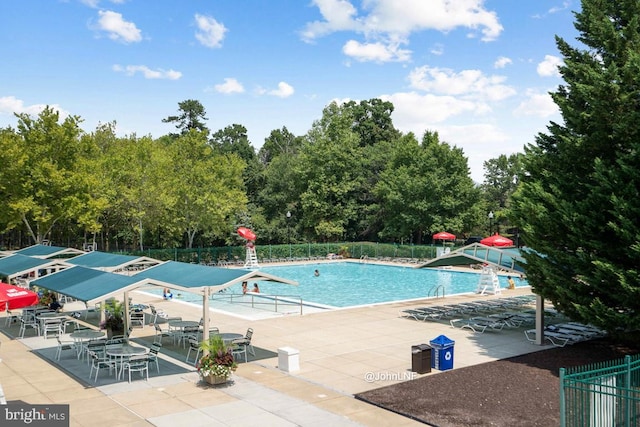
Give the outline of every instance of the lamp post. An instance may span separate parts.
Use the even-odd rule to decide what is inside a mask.
[[[491,210],[488,214],[489,224],[489,234],[491,237],[492,233],[492,223],[494,216],[494,214]]]
[[[288,243],[290,251],[290,255],[289,257],[290,259],[292,254],[291,251],[290,232],[290,223],[291,215],[292,215],[290,211],[287,211],[286,215],[287,231]]]

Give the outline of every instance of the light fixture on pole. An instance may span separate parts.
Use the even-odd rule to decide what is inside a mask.
[[[494,216],[494,214],[491,210],[488,214],[489,222],[489,234],[491,237],[492,233],[492,223]]]
[[[290,251],[290,257],[289,257],[290,259],[292,254],[291,251],[290,230],[290,220],[292,215],[290,211],[287,211],[286,215],[287,231],[288,243]]]

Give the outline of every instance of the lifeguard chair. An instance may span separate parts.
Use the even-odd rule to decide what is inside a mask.
[[[239,227],[238,230],[238,234],[242,237],[247,239],[246,248],[246,252],[245,259],[244,268],[259,268],[255,246],[256,235],[249,229],[245,227]]]
[[[490,294],[496,295],[501,294],[501,290],[497,273],[493,267],[487,265],[482,267],[482,271],[478,285],[476,293],[481,295]]]

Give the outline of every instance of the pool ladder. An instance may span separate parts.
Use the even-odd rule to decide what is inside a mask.
[[[432,296],[437,298],[440,290],[442,290],[442,298],[446,297],[445,296],[445,286],[443,285],[436,285],[438,286],[433,286],[429,291],[427,297],[431,297]]]

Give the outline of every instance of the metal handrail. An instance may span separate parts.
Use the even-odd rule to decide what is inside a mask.
[[[441,288],[442,290],[442,298],[446,297],[445,296],[445,286],[443,285],[436,285],[431,288],[428,293],[427,296],[428,297],[432,296],[432,290],[433,292],[433,296],[437,298],[438,296],[438,292]]]
[[[210,300],[224,300],[228,299],[230,304],[250,304],[253,309],[257,305],[271,305],[272,302],[274,307],[274,311],[278,313],[278,305],[287,306],[296,305],[300,307],[300,314],[303,315],[303,301],[301,297],[296,295],[282,295],[260,294],[251,293],[243,294],[222,292],[210,295]],[[269,303],[265,302],[256,301],[256,299],[266,299],[271,301]],[[247,296],[251,296],[251,301],[249,302],[244,300]],[[238,301],[238,298],[242,298],[244,301]],[[234,297],[236,297],[236,301],[234,301]]]

